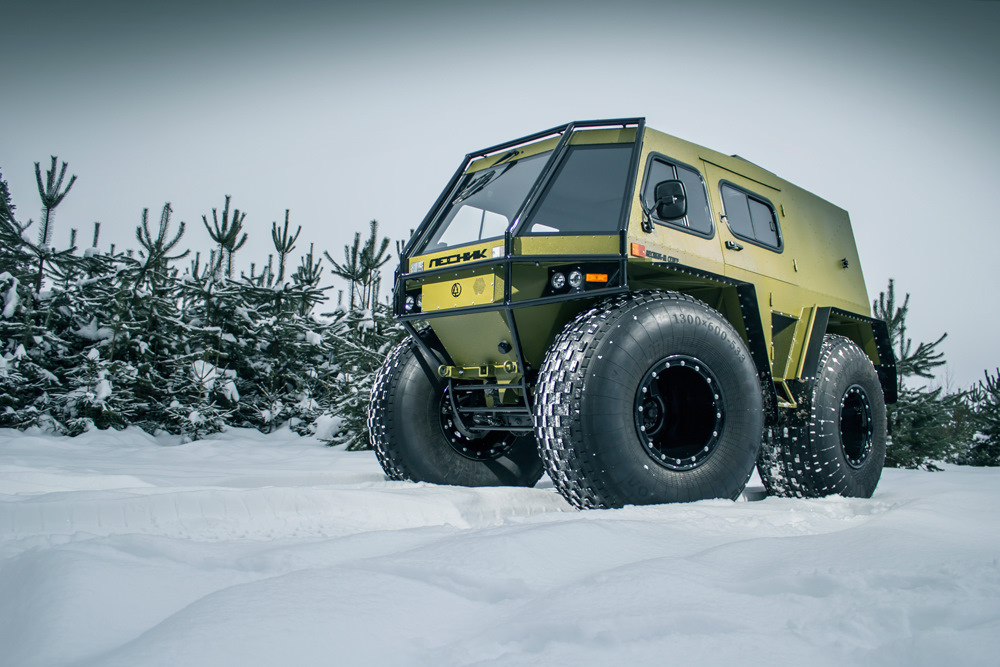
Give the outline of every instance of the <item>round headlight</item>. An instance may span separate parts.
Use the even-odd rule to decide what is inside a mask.
[[[417,309],[422,311],[422,293],[417,295],[416,302]]]
[[[566,283],[566,277],[563,273],[557,272],[551,276],[550,283],[551,287],[556,290],[562,289]]]
[[[408,312],[412,311],[415,305],[415,300],[413,296],[406,296],[404,303],[404,309]]]
[[[574,270],[569,273],[568,279],[570,286],[574,289],[578,289],[582,286],[584,281],[584,277],[582,273],[578,270]]]

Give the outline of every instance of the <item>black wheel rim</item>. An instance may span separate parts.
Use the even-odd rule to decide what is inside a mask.
[[[458,453],[464,457],[476,461],[485,461],[497,459],[509,450],[516,439],[515,435],[506,431],[489,431],[469,430],[459,420],[454,413],[448,391],[446,387],[441,399],[440,418],[442,433],[449,445]]]
[[[852,468],[861,468],[872,452],[874,439],[874,423],[871,405],[867,394],[863,388],[856,384],[850,386],[845,392],[841,400],[840,421],[840,437],[845,459]]]
[[[725,404],[721,386],[712,370],[697,358],[684,355],[672,355],[661,360],[647,371],[637,390],[634,407],[637,434],[646,452],[660,465],[675,471],[684,471],[698,467],[710,458],[719,443],[725,420]]]

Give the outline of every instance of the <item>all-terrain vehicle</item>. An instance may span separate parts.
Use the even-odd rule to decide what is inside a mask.
[[[588,508],[739,497],[756,464],[769,494],[871,496],[886,458],[886,403],[896,401],[895,363],[885,323],[872,318],[848,213],[740,157],[721,154],[646,127],[643,118],[574,122],[467,155],[403,251],[394,286],[393,312],[410,334],[387,358],[374,383],[368,420],[372,444],[388,477],[456,485],[534,485],[545,469],[562,495],[577,508]]]

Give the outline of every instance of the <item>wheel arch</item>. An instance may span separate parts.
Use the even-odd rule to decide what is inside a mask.
[[[818,365],[824,336],[829,333],[843,336],[854,342],[871,361],[878,375],[886,404],[897,402],[897,370],[887,324],[882,320],[860,315],[832,307],[817,307],[808,339],[803,366],[802,379],[814,378],[818,372]]]
[[[674,291],[689,295],[704,302],[723,316],[742,338],[748,349],[757,372],[763,397],[765,421],[768,426],[776,423],[778,416],[778,398],[773,379],[764,330],[760,314],[756,289],[753,284],[672,262],[666,263],[655,262],[642,266],[654,269],[656,273],[647,273],[641,269],[637,271],[630,265],[629,286],[632,290]]]

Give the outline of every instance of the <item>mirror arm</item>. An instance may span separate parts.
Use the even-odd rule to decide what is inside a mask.
[[[643,201],[642,196],[640,196],[639,204],[643,214],[641,225],[642,230],[647,233],[652,233],[653,229],[653,224],[651,218],[651,211],[659,204],[660,200],[655,201],[653,205],[653,209],[646,208]]]

